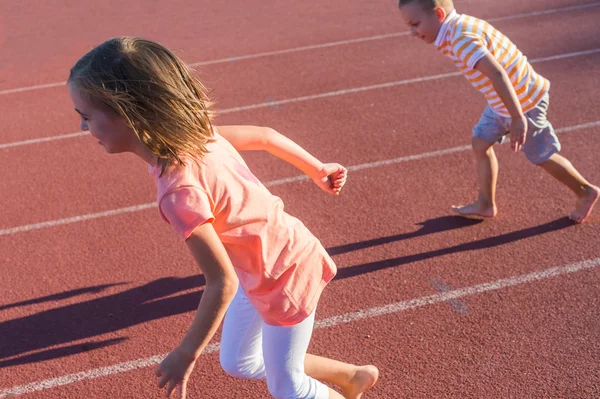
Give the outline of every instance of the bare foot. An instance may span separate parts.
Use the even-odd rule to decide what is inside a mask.
[[[472,217],[476,217],[491,218],[497,216],[497,210],[496,206],[492,206],[482,205],[480,201],[477,201],[472,204],[457,206],[452,206],[451,210],[460,215],[468,218]]]
[[[590,214],[595,204],[600,196],[600,188],[593,186],[588,186],[585,190],[585,194],[581,197],[579,197],[576,203],[576,207],[575,211],[571,212],[569,216],[570,219],[578,223],[583,223]]]
[[[366,366],[359,366],[353,377],[349,381],[347,386],[343,388],[344,397],[347,399],[359,399],[365,391],[369,389],[377,382],[379,375],[379,370],[374,366],[368,365]]]

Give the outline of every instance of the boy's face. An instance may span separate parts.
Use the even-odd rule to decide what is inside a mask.
[[[439,31],[446,16],[446,13],[444,9],[440,7],[436,7],[433,11],[429,12],[423,9],[417,2],[412,3],[400,6],[400,12],[402,19],[410,26],[412,37],[417,37],[429,44],[435,42]]]

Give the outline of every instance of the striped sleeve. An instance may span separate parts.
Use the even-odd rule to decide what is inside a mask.
[[[484,40],[487,28],[485,21],[466,16],[456,26],[451,42],[452,50],[457,59],[470,69],[473,69],[478,61],[490,52]]]
[[[490,53],[485,44],[480,37],[476,37],[475,35],[462,33],[452,43],[453,52],[460,61],[470,69],[474,68],[477,62],[485,56]]]

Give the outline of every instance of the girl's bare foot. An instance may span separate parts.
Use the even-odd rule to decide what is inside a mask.
[[[379,375],[379,370],[374,366],[368,365],[366,366],[359,366],[353,377],[349,381],[347,386],[343,388],[344,397],[347,399],[359,399],[365,391],[369,389],[377,382]]]
[[[452,211],[462,216],[467,217],[474,217],[491,218],[497,216],[497,209],[495,205],[491,206],[482,204],[479,200],[469,205],[453,206],[451,207]]]
[[[578,223],[583,223],[590,214],[595,204],[600,196],[600,188],[593,186],[587,186],[585,189],[585,193],[583,196],[579,197],[576,203],[576,208],[569,216],[570,219]]]

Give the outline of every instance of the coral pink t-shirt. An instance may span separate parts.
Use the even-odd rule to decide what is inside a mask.
[[[242,158],[232,145],[215,131],[214,141],[207,145],[208,152],[200,160],[184,159],[185,165],[171,165],[160,177],[160,167],[148,167],[157,185],[157,197],[161,216],[183,240],[187,239],[196,227],[207,222],[212,223],[226,249],[238,276],[242,288],[265,322],[272,325],[293,325],[302,321],[314,311],[323,289],[336,273],[336,266],[321,244],[304,225],[301,221],[285,212],[282,200],[271,194],[265,186],[253,175]]]

